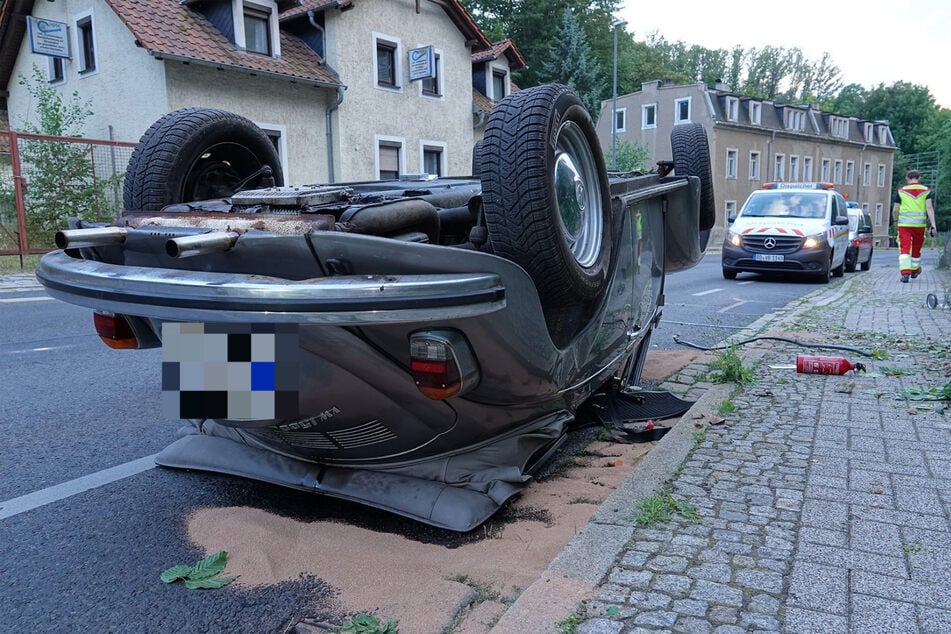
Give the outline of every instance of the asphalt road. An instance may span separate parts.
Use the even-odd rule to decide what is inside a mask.
[[[315,577],[249,592],[234,586],[211,592],[190,591],[158,581],[161,571],[177,563],[192,563],[205,555],[188,542],[183,520],[191,510],[206,507],[251,506],[309,521],[329,518],[450,547],[471,538],[433,529],[362,506],[224,476],[168,470],[153,467],[150,458],[173,440],[179,422],[160,417],[160,351],[115,351],[105,347],[94,333],[90,311],[47,298],[41,289],[0,293],[0,380],[4,415],[0,420],[0,609],[4,631],[188,632],[197,631],[260,632],[278,631],[302,617],[332,618],[332,590]],[[677,347],[671,337],[678,332],[698,343],[712,345],[742,326],[817,287],[813,282],[745,275],[732,282],[721,277],[718,256],[710,255],[697,268],[668,276],[664,321],[652,340],[659,349]]]

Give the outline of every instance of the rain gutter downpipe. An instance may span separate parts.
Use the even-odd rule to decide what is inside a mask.
[[[336,101],[328,107],[325,114],[326,132],[328,175],[328,183],[335,183],[335,171],[333,151],[334,147],[333,140],[332,116],[334,111],[338,109],[344,98],[344,86],[336,85],[337,96]],[[315,11],[311,9],[306,12],[312,26],[316,28],[321,34],[325,47],[326,45],[326,36],[324,28],[314,20]]]

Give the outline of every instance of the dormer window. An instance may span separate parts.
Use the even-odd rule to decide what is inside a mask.
[[[280,43],[277,16],[277,6],[275,0],[232,0],[233,15],[235,16],[235,43],[237,47],[248,52],[275,57],[280,57]]]
[[[498,67],[494,67],[492,70],[492,99],[495,101],[499,101],[505,97],[508,93],[508,74],[506,69]]]
[[[842,138],[848,138],[848,120],[844,118],[832,116],[830,119],[830,128],[832,136]]]
[[[864,135],[865,141],[871,143],[874,137],[874,124],[867,122],[864,125]]]
[[[761,125],[761,112],[762,110],[761,103],[757,102],[750,102],[749,107],[749,113],[750,123],[754,125]]]
[[[787,109],[786,114],[786,128],[790,130],[799,131],[805,131],[805,112],[797,109]]]
[[[888,128],[882,124],[879,128],[879,144],[884,145],[888,144]]]
[[[738,117],[739,99],[735,97],[726,97],[726,113],[728,121],[737,121]]]

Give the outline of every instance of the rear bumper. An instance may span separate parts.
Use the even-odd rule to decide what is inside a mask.
[[[36,270],[37,277],[51,295],[68,302],[98,310],[165,320],[228,323],[300,323],[342,325],[423,322],[471,317],[492,313],[505,307],[505,292],[500,277],[494,273],[397,275],[353,275],[294,280],[250,274],[219,273],[121,265],[73,258],[60,250],[43,256]]]

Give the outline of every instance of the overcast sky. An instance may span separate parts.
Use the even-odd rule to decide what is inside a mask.
[[[951,109],[951,0],[906,0],[902,2],[875,0],[851,0],[806,4],[775,2],[747,3],[721,3],[708,0],[679,0],[671,4],[624,0],[619,17],[629,22],[625,28],[639,41],[655,30],[672,42],[680,40],[710,48],[732,49],[737,44],[749,48],[769,45],[801,49],[809,59],[817,62],[826,51],[840,70],[843,84],[857,83],[867,88],[902,81],[927,86],[940,106]]]

